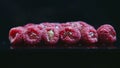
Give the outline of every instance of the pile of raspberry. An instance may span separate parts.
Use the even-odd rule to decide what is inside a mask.
[[[96,29],[91,25],[83,21],[77,21],[73,22],[59,23],[54,23],[46,22],[38,24],[29,23],[23,26],[14,27],[10,29],[9,34],[9,38],[11,45],[12,43],[12,48],[28,47],[47,48],[45,47],[52,48],[62,48],[60,47],[67,48],[81,47],[92,48],[107,47],[111,47],[111,43],[112,45],[116,40],[116,32],[114,28],[114,27],[109,24],[106,24],[102,25],[97,29]]]

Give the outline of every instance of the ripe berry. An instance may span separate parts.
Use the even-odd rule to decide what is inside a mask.
[[[41,39],[42,32],[38,27],[34,26],[27,26],[29,27],[25,28],[25,31],[23,37],[24,42],[29,45],[33,45],[33,46],[40,43]]]
[[[20,27],[15,27],[10,29],[9,33],[9,37],[10,43],[12,43],[14,45],[20,44],[22,42],[23,38],[23,34],[24,30],[23,27],[19,26]]]
[[[73,27],[64,27],[60,32],[60,39],[65,43],[69,44],[73,44],[77,43],[80,39],[81,38],[81,34],[80,34],[79,30]]]
[[[47,27],[44,31],[42,37],[45,43],[51,45],[53,45],[57,43],[59,39],[59,30],[54,27]]]
[[[88,27],[83,27],[81,31],[81,41],[82,41],[87,44],[92,44],[97,42],[98,40],[98,36],[97,32],[95,28],[91,26],[86,26]]]
[[[108,24],[103,24],[105,25],[101,25],[97,30],[99,42],[104,43],[114,43],[116,40],[116,34],[115,30],[112,26]]]

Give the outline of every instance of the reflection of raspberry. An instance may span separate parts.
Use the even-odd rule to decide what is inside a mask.
[[[22,42],[23,38],[23,33],[24,31],[23,27],[13,27],[15,28],[11,28],[9,32],[9,38],[10,42],[14,45],[19,44]]]
[[[48,44],[53,45],[57,43],[59,39],[59,30],[55,29],[57,28],[51,27],[47,27],[44,31],[42,37],[45,43]]]
[[[61,30],[60,33],[60,39],[64,42],[68,44],[74,44],[78,42],[80,40],[81,36],[81,35],[78,29],[71,27],[63,27],[65,28]]]
[[[98,38],[97,32],[94,27],[90,26],[86,26],[88,27],[83,27],[81,31],[81,41],[82,41],[88,44],[92,44],[97,42],[98,41],[97,37]]]
[[[99,41],[99,42],[106,43],[112,43],[116,41],[116,33],[114,29],[111,25],[107,24],[100,26],[97,30]]]
[[[24,29],[26,29],[23,36],[23,40],[24,40],[26,44],[31,45],[35,45],[40,43],[42,32],[43,31],[39,30],[40,29],[35,26],[30,26],[26,28]]]

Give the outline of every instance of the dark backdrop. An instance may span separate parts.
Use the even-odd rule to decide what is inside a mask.
[[[113,25],[115,28],[117,32],[117,35],[119,35],[119,27],[120,17],[119,2],[118,2],[114,0],[113,1],[111,0],[0,0],[0,35],[0,48],[4,49],[9,47],[8,33],[10,29],[11,28],[15,26],[25,25],[26,24],[31,22],[35,23],[39,23],[47,21],[50,22],[61,22],[72,21],[76,21],[81,20],[86,22],[92,25],[96,28],[103,24],[107,23]],[[116,45],[119,45],[119,43],[118,41]]]

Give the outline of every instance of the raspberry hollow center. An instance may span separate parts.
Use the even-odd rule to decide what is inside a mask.
[[[36,39],[40,37],[35,33],[33,32],[28,32],[28,35],[30,39]]]
[[[71,37],[72,33],[72,32],[67,31],[65,32],[64,33],[64,37],[68,36]]]

